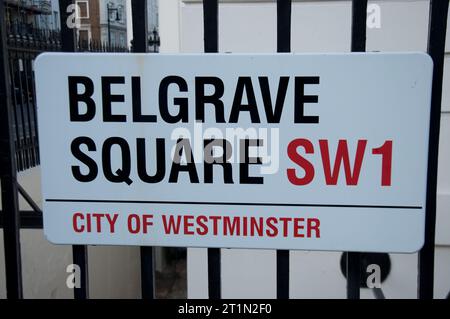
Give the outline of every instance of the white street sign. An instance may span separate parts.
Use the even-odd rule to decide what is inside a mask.
[[[423,246],[432,70],[431,58],[423,53],[282,54],[209,54],[187,55],[139,54],[88,54],[44,53],[35,60],[45,233],[50,242],[65,244],[132,245],[285,249],[385,252],[415,252]]]

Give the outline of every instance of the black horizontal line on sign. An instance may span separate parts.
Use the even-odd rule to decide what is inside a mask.
[[[313,207],[358,208],[398,209],[412,209],[416,210],[424,208],[421,206],[407,206],[385,205],[363,205],[329,204],[315,204],[297,203],[293,204],[285,203],[258,203],[242,202],[244,203],[236,202],[203,202],[181,201],[155,201],[133,200],[103,200],[81,199],[46,199],[47,202],[72,202],[95,203],[125,203],[148,204],[157,204],[190,205],[210,205],[219,206],[217,205],[226,206],[269,206],[292,207]]]

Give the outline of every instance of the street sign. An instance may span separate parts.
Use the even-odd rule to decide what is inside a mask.
[[[50,242],[64,244],[130,245],[325,250],[380,252],[415,252],[423,246],[432,68],[431,57],[422,53],[278,54],[205,54],[175,55],[153,54],[92,54],[44,53],[35,62],[42,178],[44,230]]]

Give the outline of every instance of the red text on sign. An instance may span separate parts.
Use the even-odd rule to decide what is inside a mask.
[[[358,184],[367,144],[367,140],[362,139],[357,141],[355,154],[351,156],[349,152],[348,143],[346,140],[339,140],[336,150],[336,154],[333,159],[330,153],[329,140],[318,140],[321,159],[324,175],[326,185],[337,185],[342,167],[344,172],[346,185],[353,186]],[[315,151],[313,143],[307,139],[300,138],[292,141],[288,144],[287,150],[287,154],[290,160],[302,168],[304,172],[303,176],[299,176],[296,168],[287,168],[287,178],[293,185],[302,186],[310,184],[314,180],[315,174],[315,168],[312,162],[305,157],[309,154],[314,154]],[[381,186],[391,186],[392,162],[392,141],[386,141],[381,147],[372,149],[372,155],[381,155]],[[299,148],[303,148],[305,155],[300,155]]]

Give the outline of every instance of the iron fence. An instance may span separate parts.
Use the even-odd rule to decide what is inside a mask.
[[[61,21],[62,29],[59,37],[54,37],[54,42],[41,41],[37,35],[31,37],[17,34],[11,37],[6,35],[3,2],[0,1],[0,99],[2,110],[0,121],[0,164],[3,210],[1,214],[0,225],[4,230],[5,259],[7,294],[8,298],[22,298],[22,285],[19,228],[42,228],[42,213],[38,207],[17,182],[17,171],[39,164],[36,124],[32,61],[39,52],[51,50],[68,52],[83,51],[104,52],[105,46],[96,43],[84,44],[76,43],[74,30],[67,28],[65,22],[69,14],[61,9]],[[425,229],[425,243],[419,254],[418,273],[418,297],[422,299],[433,299],[435,233],[438,150],[445,40],[449,0],[430,0],[430,11],[428,45],[428,52],[434,63],[431,109]],[[132,0],[133,32],[133,52],[148,52],[150,43],[159,43],[159,37],[148,38],[146,0]],[[219,52],[218,16],[219,8],[218,0],[203,0],[204,39],[204,52]],[[351,50],[360,52],[365,51],[367,0],[352,0]],[[290,52],[292,0],[277,0],[277,52]],[[345,267],[347,282],[347,297],[355,299],[360,298],[360,285],[362,252],[352,252],[344,255],[346,259]],[[221,298],[221,251],[217,248],[210,248],[208,252],[208,281],[209,297],[213,299]],[[154,260],[152,247],[141,247],[141,281],[143,298],[154,298]],[[284,299],[289,297],[289,251],[280,249],[277,253],[277,298]],[[74,289],[75,298],[89,298],[87,250],[86,246],[73,246],[73,262],[80,266],[82,278],[81,287]],[[19,212],[18,193],[32,206],[33,211]],[[73,2],[70,0],[59,0],[60,8],[65,8]],[[383,292],[377,290],[375,294],[378,298],[384,298]]]
[[[22,171],[39,165],[39,144],[38,139],[35,94],[33,62],[41,52],[58,51],[62,51],[61,36],[60,30],[48,30],[33,28],[18,28],[16,24],[12,24],[7,26],[8,33],[6,39],[6,45],[8,52],[9,67],[11,86],[11,92],[13,116],[14,120],[12,124],[13,128],[13,136],[15,144],[16,163],[18,171]],[[76,52],[129,52],[128,48],[97,41],[81,41],[77,41]]]
[[[51,30],[41,30],[35,29],[29,32],[15,32],[16,28],[8,28],[8,34],[6,38],[6,47],[8,59],[11,96],[13,117],[12,128],[17,169],[20,171],[39,165],[39,151],[36,110],[33,63],[36,57],[39,53],[46,51],[61,51],[61,44],[58,32]]]
[[[79,40],[77,43],[77,52],[100,52],[98,53],[105,52],[130,52],[129,48],[117,45],[111,44],[109,44],[106,42],[97,41],[93,40],[89,41],[83,40]]]

